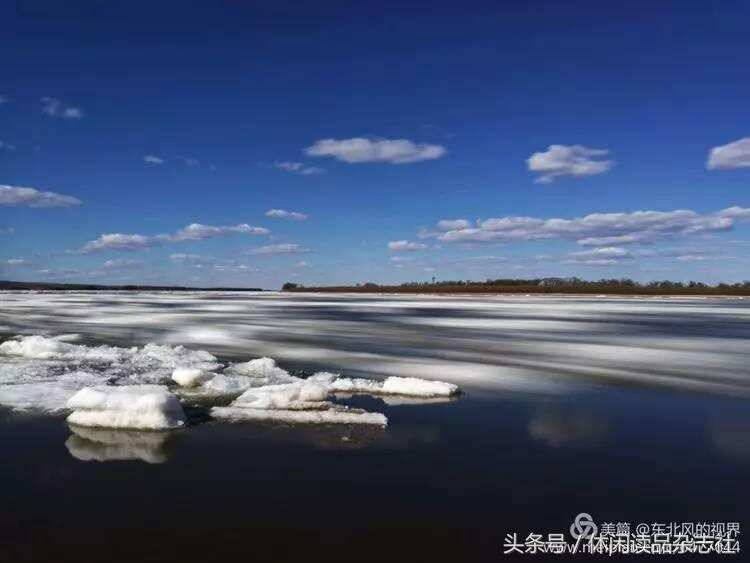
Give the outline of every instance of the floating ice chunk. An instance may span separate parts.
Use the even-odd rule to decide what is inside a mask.
[[[388,377],[384,382],[382,388],[382,393],[420,397],[446,397],[455,395],[459,393],[459,389],[457,385],[445,382],[428,380],[409,377]]]
[[[84,388],[73,396],[68,402],[68,407],[75,410],[67,419],[70,424],[95,427],[161,430],[182,427],[186,421],[185,415],[179,400],[163,386],[153,385],[137,385],[135,386],[104,386]]]
[[[179,367],[174,369],[171,377],[178,385],[186,387],[194,387],[216,375],[198,368],[183,367]]]
[[[86,347],[78,345],[67,343],[57,339],[34,335],[22,337],[14,340],[8,340],[0,344],[0,353],[9,355],[20,356],[31,359],[61,359],[80,356],[83,351]],[[115,358],[110,355],[110,360]]]
[[[101,462],[125,460],[139,460],[154,464],[163,463],[168,459],[163,449],[167,438],[167,434],[156,432],[143,432],[128,430],[112,430],[71,426],[72,434],[67,440],[65,445],[72,456],[82,461],[97,461]]]
[[[192,367],[209,371],[220,368],[223,366],[217,362],[217,358],[210,353],[204,350],[191,350],[179,345],[174,347],[165,345],[160,345],[149,343],[143,347],[141,355],[145,358],[167,367]]]
[[[275,410],[252,408],[230,407],[213,407],[210,414],[216,418],[236,421],[249,420],[295,423],[322,424],[363,424],[387,427],[387,417],[380,413],[374,413],[361,410],[337,406],[324,410]]]
[[[12,356],[18,356],[30,359],[36,359],[91,362],[99,364],[127,364],[136,369],[141,370],[148,368],[186,366],[209,370],[221,367],[211,353],[201,350],[193,351],[180,346],[172,347],[150,343],[139,349],[138,347],[125,348],[109,346],[89,346],[64,342],[68,336],[53,338],[35,335],[8,340],[0,344],[0,353]]]
[[[340,374],[333,373],[329,372],[318,372],[313,375],[307,378],[306,381],[313,382],[317,383],[322,385],[329,386],[336,380],[340,378]]]
[[[359,378],[336,378],[329,383],[330,388],[333,392],[397,395],[417,397],[449,397],[459,393],[459,389],[456,385],[444,382],[415,378],[389,377],[383,382]]]
[[[383,394],[383,382],[359,378],[339,378],[330,382],[329,386],[333,392],[346,393]]]
[[[28,379],[21,379],[21,375],[15,374],[22,383],[0,385],[0,404],[20,411],[32,409],[37,409],[47,412],[55,412],[65,409],[68,400],[83,387],[101,383],[101,379],[96,375],[81,371],[76,371],[62,375],[58,379],[26,382]]]
[[[246,408],[261,409],[283,409],[298,410],[324,408],[328,405],[326,401],[329,392],[325,386],[310,381],[301,381],[293,383],[266,386],[249,389],[234,401],[233,406]]]
[[[327,401],[330,391],[330,383],[337,376],[322,373],[305,380],[300,380],[290,383],[263,386],[249,389],[227,407],[214,407],[211,412],[213,417],[234,420],[265,420],[298,423],[372,424],[383,426],[387,425],[387,419],[384,415],[338,405]]]
[[[256,379],[245,376],[237,376],[220,374],[216,374],[213,378],[201,385],[200,389],[216,395],[237,395],[242,393],[252,387],[263,383],[262,379],[260,383]]]
[[[270,383],[279,383],[292,377],[287,371],[277,366],[275,360],[267,357],[263,357],[242,363],[232,364],[226,371],[232,374],[258,378],[264,378]]]

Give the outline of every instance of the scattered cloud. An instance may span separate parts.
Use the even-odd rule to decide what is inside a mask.
[[[246,224],[241,224],[233,226],[210,226],[197,223],[193,223],[179,230],[169,238],[174,241],[191,240],[202,240],[221,236],[234,233],[238,234],[261,235],[266,235],[270,234],[270,230],[262,227],[257,227]]]
[[[16,258],[12,258],[4,261],[2,262],[6,265],[11,266],[17,266],[28,265],[29,263],[26,259]]]
[[[238,264],[231,262],[227,262],[216,264],[212,267],[215,271],[231,273],[256,273],[260,270],[244,264]]]
[[[77,252],[83,254],[108,250],[116,250],[133,251],[146,249],[156,245],[155,238],[143,235],[133,234],[110,233],[101,235],[96,239],[87,243]]]
[[[632,252],[626,249],[619,247],[602,247],[594,249],[572,253],[564,263],[594,266],[606,266],[618,264],[621,259],[629,259],[633,258]]]
[[[308,215],[299,212],[289,211],[281,209],[269,209],[265,214],[266,216],[271,218],[286,219],[296,221],[303,221],[308,219]]]
[[[4,235],[6,234],[10,235],[15,233],[15,229],[12,227],[0,227],[0,235]]]
[[[309,253],[313,250],[300,244],[287,243],[282,244],[276,244],[263,246],[252,249],[248,251],[249,254],[258,255],[292,254],[303,253]]]
[[[133,251],[142,250],[168,243],[214,238],[231,234],[268,235],[270,230],[260,227],[254,227],[247,224],[241,224],[233,226],[210,226],[197,223],[193,223],[171,234],[161,234],[152,236],[136,234],[123,234],[119,233],[103,234],[96,239],[87,243],[82,247],[72,253],[85,254],[107,250],[114,250]]]
[[[169,260],[173,262],[180,263],[196,263],[213,262],[215,258],[199,255],[194,254],[178,253],[174,253],[169,256]]]
[[[81,204],[80,200],[74,197],[47,191],[41,191],[34,188],[24,187],[17,187],[6,185],[0,185],[0,205],[15,206],[21,206],[39,208],[68,207]]]
[[[190,167],[194,167],[200,165],[200,161],[194,158],[184,157],[178,157],[186,166]]]
[[[164,159],[161,158],[157,156],[150,154],[143,157],[143,160],[147,163],[155,165],[160,165],[164,163]]]
[[[552,183],[556,178],[567,177],[580,178],[605,173],[614,166],[614,161],[600,159],[610,154],[610,150],[589,148],[581,145],[550,145],[545,152],[537,152],[527,159],[528,171],[539,173],[534,182],[539,183]]]
[[[313,166],[308,166],[301,162],[286,161],[282,162],[278,162],[274,163],[274,167],[289,172],[301,175],[316,175],[325,172],[325,169]]]
[[[722,146],[715,147],[710,149],[707,164],[708,170],[717,170],[741,168],[746,168],[750,167],[750,137],[746,137]]]
[[[41,98],[43,112],[50,116],[68,119],[78,119],[83,117],[83,110],[80,108],[66,105],[58,99],[50,97]]]
[[[322,139],[317,141],[312,145],[303,150],[308,156],[319,157],[331,157],[350,164],[355,163],[382,162],[393,164],[403,164],[442,158],[448,151],[441,145],[415,143],[405,139],[372,139],[360,137],[345,139]]]
[[[127,259],[114,259],[112,260],[108,260],[103,263],[100,268],[104,270],[113,270],[126,269],[140,266],[141,262],[135,260]]]
[[[632,258],[633,256],[632,252],[624,248],[618,247],[602,247],[573,253],[572,256],[582,259],[599,258],[611,258],[615,259],[626,258]]]
[[[443,220],[439,221],[437,225],[438,229],[445,231],[453,230],[458,229],[465,229],[470,227],[471,225],[469,221],[465,219],[455,219],[453,220]]]
[[[295,265],[295,267],[300,268],[307,268],[311,267],[311,264],[310,264],[306,261],[303,260],[298,262]]]
[[[0,105],[2,105],[8,103],[8,98],[2,95],[0,95]]]
[[[735,206],[712,214],[700,214],[692,210],[656,211],[638,211],[630,213],[595,213],[572,219],[554,218],[546,219],[527,217],[510,216],[477,221],[474,227],[446,230],[437,229],[421,231],[422,238],[432,238],[448,243],[519,242],[537,240],[572,240],[583,246],[606,247],[635,243],[648,244],[661,240],[682,236],[712,233],[732,230],[737,222],[750,220],[750,209]]]
[[[15,146],[1,140],[0,141],[0,150],[9,150],[13,151],[17,149],[16,148]]]
[[[388,249],[394,252],[407,251],[419,251],[428,248],[427,244],[405,240],[400,240],[396,241],[392,241],[388,243]]]

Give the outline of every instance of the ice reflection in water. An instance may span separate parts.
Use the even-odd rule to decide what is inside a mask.
[[[654,385],[705,392],[747,395],[750,388],[750,301],[741,299],[685,298],[620,298],[525,296],[381,296],[260,293],[145,293],[91,292],[45,293],[5,292],[0,320],[10,333],[39,334],[79,333],[89,340],[123,346],[153,342],[185,345],[231,359],[265,355],[305,370],[327,369],[371,376],[411,376],[452,381],[468,391],[488,393],[515,391],[546,393],[564,391],[571,382]]]
[[[568,411],[557,409],[547,409],[539,412],[529,422],[528,431],[531,438],[545,442],[549,447],[560,448],[593,446],[605,441],[608,431],[608,424],[599,416],[583,410]]]
[[[153,464],[163,463],[167,461],[167,455],[165,451],[165,445],[169,437],[169,433],[163,432],[143,432],[128,430],[118,430],[87,428],[70,425],[72,433],[65,444],[70,454],[81,461],[96,461],[100,462],[113,461],[138,460]]]

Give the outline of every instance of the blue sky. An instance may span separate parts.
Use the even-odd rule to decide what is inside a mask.
[[[749,4],[745,2],[636,2],[621,6],[598,2],[447,2],[319,3],[51,2],[28,1],[1,7],[0,97],[0,213],[0,279],[279,287],[285,280],[309,284],[574,275],[586,278],[616,277],[739,281],[750,278],[750,76],[747,71]]]

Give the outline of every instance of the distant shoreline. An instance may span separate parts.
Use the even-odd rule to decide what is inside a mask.
[[[450,295],[491,295],[514,294],[555,295],[570,295],[643,296],[696,296],[735,297],[750,296],[750,289],[738,289],[710,288],[696,289],[690,288],[670,290],[661,289],[633,288],[632,290],[591,288],[580,287],[576,288],[551,288],[535,286],[491,286],[469,287],[449,286],[445,287],[425,285],[412,287],[386,286],[370,287],[344,286],[322,287],[307,287],[288,289],[284,289],[283,293],[341,293],[410,295],[419,294]]]
[[[0,280],[0,291],[5,290],[33,290],[56,291],[93,291],[98,290],[121,291],[221,291],[244,292],[251,292],[268,291],[261,288],[225,287],[204,287],[170,286],[130,285],[77,284],[65,283],[27,282],[20,282]]]

